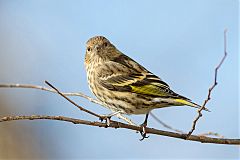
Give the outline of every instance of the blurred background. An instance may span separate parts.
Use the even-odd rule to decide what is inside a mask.
[[[211,131],[216,132],[228,138],[239,138],[239,30],[239,4],[237,0],[184,0],[180,1],[176,0],[151,0],[147,1],[131,0],[112,1],[84,0],[76,1],[58,0],[0,0],[0,83],[20,83],[46,86],[43,80],[47,80],[63,91],[74,92],[81,92],[94,97],[88,88],[84,66],[85,42],[93,36],[100,35],[105,36],[123,52],[140,63],[167,82],[178,93],[190,98],[197,103],[202,104],[213,81],[215,67],[223,56],[223,31],[227,27],[228,56],[219,72],[218,80],[219,84],[213,92],[211,101],[207,105],[212,112],[204,112],[202,117],[199,121],[194,135]],[[115,158],[142,159],[239,159],[239,147],[226,145],[205,144],[166,137],[152,135],[144,141],[139,141],[140,135],[133,131],[122,129],[106,129],[57,121],[43,120],[34,121],[17,121],[0,123],[0,159],[111,159]],[[22,89],[0,88],[0,116],[13,115],[30,115],[34,114],[51,115],[60,115],[95,121],[99,120],[82,112],[58,95],[38,90],[28,89]],[[191,128],[192,122],[197,113],[195,109],[187,107],[172,107],[153,111],[161,120],[174,127],[187,132]],[[109,111],[80,97],[72,97],[76,102],[90,110],[100,114],[107,114]],[[143,122],[144,115],[129,116],[133,121],[139,124]],[[166,130],[151,117],[148,126]]]

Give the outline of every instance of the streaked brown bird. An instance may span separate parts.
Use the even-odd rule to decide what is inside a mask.
[[[91,90],[98,99],[107,107],[114,112],[119,112],[123,114],[146,114],[145,120],[143,124],[146,128],[148,115],[150,111],[154,109],[159,108],[174,106],[181,106],[186,105],[191,107],[200,108],[200,105],[194,103],[189,99],[172,91],[167,83],[166,83],[160,78],[152,73],[132,59],[120,51],[106,38],[102,36],[96,36],[89,39],[86,44],[85,65],[87,73],[88,84],[89,84]]]

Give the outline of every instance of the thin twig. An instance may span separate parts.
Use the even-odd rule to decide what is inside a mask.
[[[53,89],[37,85],[27,84],[0,84],[0,88],[27,88],[41,90],[54,93],[57,93],[57,91]],[[98,104],[108,109],[110,108],[108,108],[99,101],[84,94],[79,92],[62,92],[63,95],[68,96],[78,96],[86,99],[93,103]],[[119,114],[116,115],[118,118],[123,120],[132,125],[137,125],[128,118],[119,113]]]
[[[71,103],[75,106],[79,108],[80,110],[92,115],[97,117],[101,119],[104,118],[102,116],[95,113],[91,111],[84,108],[77,104],[69,98],[67,97],[62,93],[55,87],[47,81],[45,81],[45,83],[55,90],[55,91]]]
[[[202,110],[204,110],[206,105],[211,98],[211,94],[213,89],[217,86],[218,82],[217,84],[217,76],[219,68],[221,67],[227,55],[227,42],[226,38],[227,29],[225,29],[224,32],[224,55],[220,62],[215,69],[215,73],[213,85],[209,88],[208,92],[207,99],[206,98],[202,106],[198,111],[198,115],[196,117],[193,121],[192,127],[188,134],[187,133],[186,139],[188,139],[191,134],[192,134],[196,127],[196,125],[198,121],[202,115]]]
[[[55,93],[56,93],[58,92],[53,89],[37,85],[27,84],[0,84],[0,88],[26,88],[37,89],[50,92]],[[91,102],[101,105],[103,104],[99,101],[88,96],[84,94],[79,92],[75,93],[74,91],[74,93],[70,92],[65,92],[61,93],[64,94],[66,96],[77,96],[82,97],[90,101]]]
[[[102,127],[107,128],[107,127],[113,128],[123,128],[138,131],[142,131],[142,127],[140,126],[131,125],[115,121],[111,121],[110,125],[108,126],[104,123],[98,122],[93,122],[85,120],[77,119],[68,117],[60,116],[54,116],[36,115],[33,115],[29,116],[9,116],[0,118],[0,123],[3,122],[18,120],[35,120],[39,119],[46,120],[56,120],[61,121],[70,122],[74,124],[82,124],[86,125]],[[215,138],[203,136],[190,135],[188,139],[187,140],[201,142],[202,143],[208,143],[221,144],[236,145],[240,145],[240,139],[233,139]],[[182,139],[186,140],[185,138],[187,134],[184,134],[172,132],[160,130],[155,129],[146,127],[146,132],[149,134],[153,134],[158,135],[165,136]]]
[[[183,131],[176,129],[165,123],[156,116],[151,112],[150,111],[150,115],[159,123],[166,128],[176,132],[179,133],[185,133]]]
[[[177,129],[176,129],[171,126],[167,124],[161,120],[154,114],[151,112],[150,111],[150,115],[159,123],[166,128],[170,130],[174,131],[178,133],[184,134],[186,133],[181,130]],[[208,131],[210,132],[198,134],[198,136],[213,136],[221,138],[224,138],[224,136],[219,134],[219,133]]]

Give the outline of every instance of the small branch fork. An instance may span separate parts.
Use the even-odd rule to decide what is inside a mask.
[[[225,29],[224,32],[224,55],[220,62],[215,69],[215,73],[213,85],[209,88],[207,97],[204,102],[202,106],[198,111],[198,115],[196,117],[193,121],[192,127],[190,131],[188,133],[186,137],[187,140],[191,134],[192,134],[196,127],[196,125],[198,121],[202,115],[202,110],[204,110],[206,105],[211,98],[211,94],[213,90],[217,85],[218,84],[217,81],[217,77],[219,68],[221,67],[223,63],[227,56],[227,42],[226,37],[227,39],[226,33],[227,35],[227,29]]]
[[[108,127],[105,123],[99,122],[95,122],[84,120],[67,117],[61,116],[56,116],[36,115],[32,115],[30,116],[9,116],[0,118],[0,123],[3,122],[18,120],[54,120],[61,121],[70,122],[74,124],[81,124],[85,125],[102,127],[107,128],[107,127],[112,128],[122,128],[137,131],[142,131],[142,127],[140,126],[131,125],[111,120],[111,122]],[[234,145],[240,145],[240,139],[234,139],[218,138],[214,138],[203,136],[190,135],[187,140],[205,143],[223,144]],[[146,132],[149,134],[160,135],[165,136],[182,139],[185,140],[186,134],[184,134],[172,132],[160,130],[155,129],[146,127]]]
[[[88,100],[93,103],[98,104],[106,108],[101,102],[86,95],[82,93],[78,92],[61,92],[57,90],[56,89],[55,87],[51,89],[52,88],[49,88],[37,85],[25,84],[0,84],[0,88],[27,88],[41,90],[54,93],[58,93],[59,95],[59,92],[61,93],[60,95],[66,98],[66,96],[77,96],[82,97]],[[119,113],[120,114],[116,114],[117,117],[132,125],[135,125],[131,120]],[[75,106],[76,102],[72,103],[70,99],[70,103],[74,104]],[[98,117],[101,119],[107,116],[102,116],[102,118]],[[79,107],[79,105],[76,106],[81,110]],[[52,84],[51,86],[53,87]],[[67,100],[69,99],[68,97]],[[82,108],[81,105],[80,107]]]
[[[152,113],[150,111],[150,115],[159,123],[164,127],[168,129],[181,134],[185,134],[185,132],[181,130],[177,129],[174,128],[167,124],[161,120],[156,116]],[[204,133],[198,134],[198,136],[213,136],[221,138],[224,138],[224,136],[219,134],[220,133],[212,132],[208,132]]]
[[[67,97],[62,93],[55,87],[47,81],[45,81],[45,83],[55,90],[55,91],[63,97],[68,101],[74,105],[75,106],[79,108],[80,110],[92,115],[97,117],[101,119],[103,119],[103,117],[91,111],[84,108],[77,104],[69,98]]]

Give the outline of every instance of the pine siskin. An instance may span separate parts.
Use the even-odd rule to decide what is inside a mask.
[[[198,108],[201,106],[194,103],[189,99],[174,92],[170,89],[169,85],[162,80],[129,57],[124,54],[115,47],[109,40],[102,36],[97,36],[89,39],[86,44],[85,65],[87,73],[88,84],[89,84],[91,90],[98,99],[105,105],[110,109],[115,112],[119,112],[125,114],[146,114],[146,117],[144,123],[146,125],[149,112],[154,109],[172,106],[179,106],[186,105],[192,107]]]

